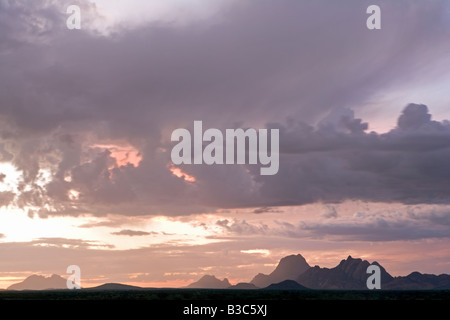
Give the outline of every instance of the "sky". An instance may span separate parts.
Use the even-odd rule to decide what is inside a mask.
[[[416,271],[427,273],[450,273],[450,103],[450,3],[444,0],[416,1],[170,0],[127,1],[95,0],[0,0],[0,257],[0,288],[5,288],[32,274],[65,274],[68,265],[80,265],[83,287],[113,282],[160,287],[184,286],[208,273],[234,282],[249,281],[258,273],[270,273],[283,256],[301,253],[312,266],[334,267],[349,255],[381,263],[394,277]],[[274,175],[260,176],[259,165],[173,165],[171,133],[178,128],[192,129],[198,119],[206,129],[251,128],[279,129],[279,171]],[[381,30],[368,30],[366,8],[375,3],[381,8]],[[69,30],[66,23],[69,5],[79,5],[81,13],[81,30]]]

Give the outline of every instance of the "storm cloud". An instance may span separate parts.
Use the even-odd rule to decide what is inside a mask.
[[[179,26],[160,21],[131,27],[118,27],[107,36],[88,29],[70,32],[65,26],[67,2],[45,1],[30,4],[26,1],[0,1],[0,124],[0,158],[12,162],[21,173],[17,188],[1,193],[0,205],[14,205],[41,216],[90,214],[99,216],[111,213],[127,215],[180,215],[213,211],[220,208],[265,207],[305,204],[320,201],[333,203],[349,199],[411,203],[449,203],[449,165],[450,127],[448,121],[434,121],[425,104],[398,106],[399,117],[396,127],[386,133],[370,132],[370,122],[355,117],[355,111],[380,92],[417,81],[411,75],[423,67],[423,61],[434,61],[431,70],[423,76],[435,75],[444,60],[440,54],[448,48],[447,33],[438,31],[448,26],[447,5],[444,1],[412,4],[383,2],[383,29],[378,33],[368,33],[365,24],[367,1],[351,6],[326,3],[330,10],[322,11],[324,2],[286,1],[249,1],[229,2],[216,16]],[[254,126],[280,129],[280,171],[273,177],[259,177],[257,166],[181,166],[180,170],[195,178],[193,182],[172,174],[170,132],[177,127],[190,128],[194,120],[202,120],[207,126],[221,128]],[[95,5],[80,0],[83,13],[83,26],[94,22],[98,15]]]

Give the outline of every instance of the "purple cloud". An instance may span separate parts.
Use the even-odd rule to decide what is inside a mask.
[[[350,106],[357,111],[376,94],[388,92],[409,83],[417,85],[412,75],[425,60],[430,70],[424,77],[443,73],[438,67],[445,57],[442,50],[428,50],[436,44],[448,47],[447,34],[437,31],[447,26],[448,21],[443,13],[449,6],[444,0],[427,3],[427,10],[419,10],[424,4],[407,5],[383,2],[383,29],[369,34],[364,25],[366,3],[348,5],[327,3],[327,10],[322,10],[325,2],[277,1],[261,3],[245,1],[224,7],[219,20],[197,20],[181,26],[153,22],[133,28],[118,29],[115,35],[99,35],[87,30],[72,32],[65,28],[65,16],[61,14],[61,4],[45,1],[26,6],[19,0],[0,4],[1,73],[0,78],[0,158],[13,163],[22,174],[18,189],[5,195],[3,203],[25,208],[41,216],[91,214],[101,216],[111,213],[127,215],[181,215],[213,211],[219,208],[244,207],[265,207],[304,204],[317,201],[338,202],[347,199],[412,203],[448,203],[448,122],[433,120],[424,105],[410,105],[402,112],[396,128],[385,134],[369,133],[370,123],[356,117]],[[279,174],[271,178],[255,176],[256,166],[184,166],[179,168],[196,179],[194,184],[179,178],[170,171],[170,131],[179,127],[189,128],[194,120],[200,119],[208,126],[222,129],[255,126],[280,129],[281,159]],[[112,150],[97,145],[120,145],[140,155],[139,165],[128,164],[120,165]],[[81,1],[87,23],[94,21],[98,14],[93,6]],[[45,181],[43,172],[49,172],[51,177]]]

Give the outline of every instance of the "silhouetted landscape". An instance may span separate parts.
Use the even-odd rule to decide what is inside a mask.
[[[212,275],[206,275],[184,288],[147,288],[118,283],[107,283],[94,287],[77,290],[66,290],[66,279],[56,275],[45,277],[37,275],[32,275],[21,282],[13,285],[0,292],[0,299],[101,299],[114,299],[153,300],[162,299],[193,300],[213,300],[217,299],[226,300],[240,299],[257,300],[277,300],[330,299],[334,300],[361,299],[401,300],[420,299],[450,299],[450,275],[446,274],[437,275],[414,272],[406,276],[393,277],[380,265],[376,262],[371,263],[378,265],[381,271],[381,290],[368,290],[366,286],[368,261],[349,256],[333,268],[322,268],[318,266],[311,267],[302,255],[298,254],[282,258],[276,268],[269,275],[258,273],[249,283],[243,282],[232,285],[226,278],[221,280]]]

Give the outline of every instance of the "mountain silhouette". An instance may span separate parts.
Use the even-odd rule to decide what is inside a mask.
[[[366,271],[370,263],[367,261],[359,258],[355,259],[350,256],[346,260],[342,260],[335,268],[321,268],[317,266],[309,269],[296,278],[296,281],[302,285],[312,289],[334,289],[357,290],[362,290],[367,289],[366,281],[369,276]],[[383,267],[376,262],[371,264],[373,264],[380,267],[381,275],[381,286],[383,289],[385,285],[394,279]]]
[[[250,283],[242,282],[232,286],[227,279],[220,280],[212,275],[205,275],[197,281],[190,284],[186,288],[211,289],[256,289],[261,288],[271,290],[335,289],[340,290],[368,290],[366,282],[369,276],[367,269],[371,264],[379,266],[381,273],[381,289],[386,290],[450,290],[450,274],[437,275],[431,274],[425,274],[415,271],[406,276],[393,277],[377,262],[370,263],[362,259],[349,256],[333,268],[322,268],[318,266],[310,267],[301,254],[283,257],[273,272],[268,275],[260,273],[255,276]],[[58,275],[54,274],[49,277],[38,275],[31,275],[21,282],[10,286],[5,290],[38,290],[67,289],[65,279]],[[149,289],[118,283],[107,283],[84,290],[102,290],[106,291],[123,290],[140,290]]]
[[[367,280],[370,275],[366,273],[369,265],[376,265],[380,268],[381,276],[381,289],[388,290],[450,290],[450,275],[446,274],[437,275],[414,272],[406,276],[393,277],[376,261],[372,263],[362,259],[349,256],[343,260],[334,268],[322,268],[318,266],[310,267],[301,255],[291,255],[281,259],[278,265],[272,273],[268,275],[260,274],[254,277],[251,283],[261,288],[269,288],[274,289],[278,287],[282,289],[290,286],[295,287],[295,283],[291,282],[285,282],[285,280],[293,280],[304,288],[317,289],[359,290],[367,290]]]
[[[58,275],[54,274],[52,276],[48,277],[43,276],[39,275],[32,275],[28,277],[23,281],[19,283],[14,284],[8,287],[7,290],[38,290],[61,289],[68,289],[66,284],[67,280]]]
[[[229,279],[220,280],[215,277],[216,276],[210,275],[205,275],[197,281],[188,285],[187,288],[201,288],[218,289],[222,289],[229,288],[231,285],[228,280]]]
[[[240,283],[235,284],[237,285],[233,285],[229,287],[227,288],[229,289],[241,289],[245,290],[254,289],[259,289],[255,285],[251,283],[242,282]]]
[[[250,283],[251,283],[260,288],[264,288],[274,283],[278,283],[287,280],[295,280],[302,274],[306,271],[311,268],[302,255],[299,254],[287,256],[281,259],[279,263],[273,272],[268,275],[260,273],[253,278]]]
[[[275,283],[270,285],[263,289],[266,290],[307,290],[309,289],[304,286],[293,280],[285,280],[279,283]]]
[[[106,291],[116,291],[135,290],[140,290],[144,289],[144,288],[137,286],[128,285],[119,283],[108,283],[97,286],[85,289],[86,290]]]
[[[396,277],[382,288],[385,289],[408,290],[450,290],[450,275],[446,274],[437,275],[431,274],[423,274],[418,272],[414,272],[406,276],[402,276]]]

